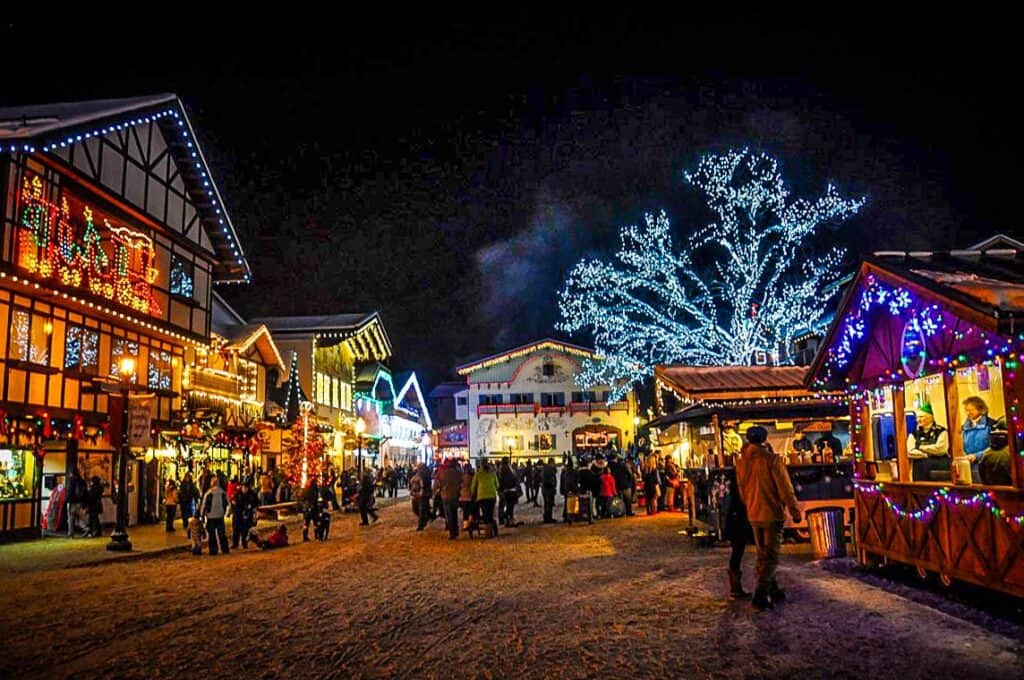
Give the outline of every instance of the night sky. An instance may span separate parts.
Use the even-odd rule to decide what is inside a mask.
[[[972,24],[959,18],[945,29],[891,17],[813,27],[764,15],[675,19],[659,14],[603,17],[603,25],[539,14],[503,17],[509,23],[448,24],[395,11],[389,15],[323,19],[302,24],[279,20],[266,29],[184,22],[173,27],[6,25],[0,34],[5,76],[0,105],[178,92],[186,104],[254,269],[254,285],[220,289],[244,315],[319,314],[379,310],[393,341],[395,370],[416,369],[428,386],[448,377],[458,362],[550,334],[557,317],[555,294],[567,269],[580,257],[614,250],[619,226],[642,219],[643,212],[667,208],[681,239],[708,217],[680,176],[703,153],[744,145],[778,155],[797,193],[812,194],[831,180],[847,193],[869,197],[864,211],[841,228],[823,233],[822,246],[843,242],[854,250],[964,247],[997,231],[1024,237],[1014,209],[1019,191],[1018,50],[1014,26]]]

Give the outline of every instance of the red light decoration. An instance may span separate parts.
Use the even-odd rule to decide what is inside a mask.
[[[59,207],[45,197],[43,181],[37,176],[25,176],[20,197],[20,225],[17,248],[18,266],[44,279],[55,279],[63,285],[76,288],[86,288],[92,293],[142,313],[156,315],[161,313],[151,287],[160,272],[155,266],[155,251],[152,240],[146,235],[126,226],[113,226],[108,219],[103,218],[103,231],[95,225],[93,208],[85,204],[81,205],[82,224],[75,224],[67,195],[62,195]]]

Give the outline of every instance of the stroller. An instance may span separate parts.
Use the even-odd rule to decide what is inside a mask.
[[[496,538],[498,535],[498,523],[496,519],[492,518],[492,522],[486,526],[482,526],[479,513],[479,506],[473,502],[470,518],[465,530],[471,539],[476,538],[483,530],[485,538]]]
[[[592,524],[594,515],[593,496],[588,492],[582,492],[578,493],[569,493],[566,497],[566,523],[571,526],[575,522],[581,522],[586,520],[588,524]]]

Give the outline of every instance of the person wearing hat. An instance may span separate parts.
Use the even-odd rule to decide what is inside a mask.
[[[735,425],[731,424],[725,424],[723,430],[723,453],[725,457],[725,466],[733,465],[743,446],[743,440],[737,431]]]
[[[917,409],[917,428],[908,436],[907,443],[908,456],[911,462],[912,481],[930,481],[930,471],[950,471],[951,463],[949,456],[949,442],[947,430],[935,422],[932,405],[927,402]]]

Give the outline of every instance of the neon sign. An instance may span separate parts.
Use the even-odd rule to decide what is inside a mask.
[[[66,286],[88,289],[91,293],[146,314],[159,315],[161,311],[151,288],[159,273],[155,266],[155,251],[151,237],[125,226],[113,226],[106,217],[102,217],[103,229],[95,225],[93,208],[71,197],[76,209],[72,210],[68,195],[63,191],[59,206],[44,197],[43,183],[38,176],[25,176],[21,192],[20,219],[16,254],[18,266],[44,279],[53,279]]]

